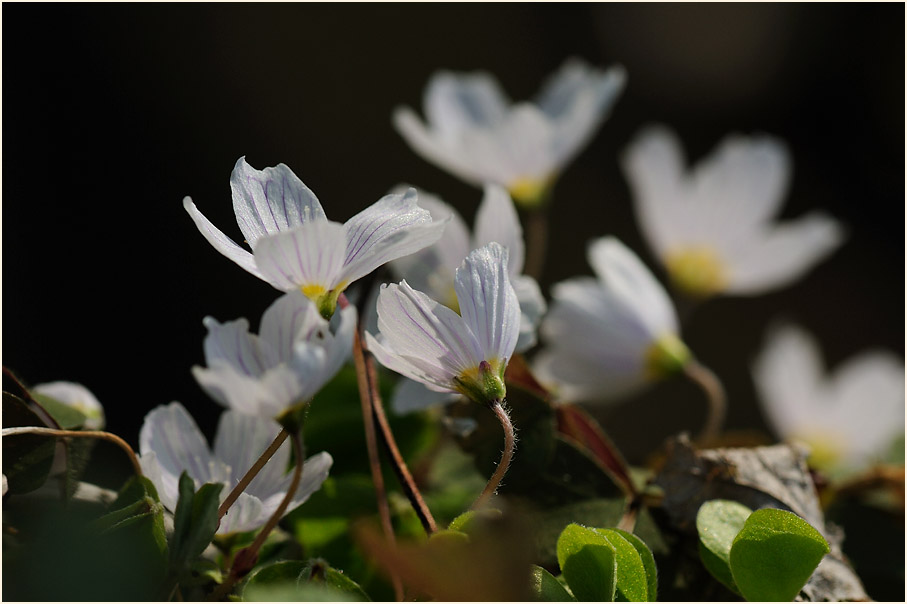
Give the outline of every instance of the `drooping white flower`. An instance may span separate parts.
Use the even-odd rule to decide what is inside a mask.
[[[339,295],[354,281],[368,274],[386,262],[414,252],[437,241],[443,231],[443,224],[432,224],[429,213],[418,206],[415,189],[402,194],[388,195],[342,224],[328,220],[318,199],[285,164],[258,171],[239,158],[231,176],[233,204],[238,224],[252,252],[240,247],[203,216],[189,197],[184,198],[184,206],[200,231],[215,248],[247,271],[285,292],[298,289],[315,302],[324,316],[333,314]]]
[[[881,457],[894,438],[904,432],[905,406],[905,374],[903,361],[885,351],[867,351],[846,361],[831,374],[826,373],[819,345],[813,337],[801,328],[789,324],[776,326],[768,334],[766,345],[753,366],[754,381],[769,425],[780,438],[801,440],[812,447],[812,462],[826,468],[858,469]]]
[[[562,401],[608,401],[630,394],[649,382],[680,369],[692,356],[679,338],[678,322],[675,310],[666,292],[635,254],[614,237],[603,237],[592,242],[588,249],[588,259],[598,278],[584,277],[573,278],[554,285],[552,293],[553,303],[540,328],[544,347],[534,359],[534,373],[541,382],[552,387]]]
[[[786,285],[803,275],[842,243],[845,233],[840,223],[822,212],[814,211],[797,219],[777,224],[771,220],[778,213],[788,189],[791,169],[789,156],[782,142],[769,137],[728,136],[712,154],[687,173],[682,146],[676,136],[664,127],[652,127],[641,132],[625,152],[622,163],[633,193],[636,213],[644,235],[678,288],[694,296],[703,297],[719,293],[753,295]]]
[[[299,291],[292,291],[277,299],[262,315],[259,335],[249,333],[249,322],[243,318],[221,324],[212,317],[206,317],[204,322],[209,332],[203,345],[208,368],[192,367],[193,375],[210,396],[225,406],[244,413],[274,418],[311,399],[318,390],[333,377],[350,356],[356,320],[356,309],[350,306],[342,310],[329,322],[320,315],[314,304]]]
[[[228,410],[221,415],[212,451],[190,414],[177,402],[154,408],[146,417],[140,432],[140,461],[144,472],[156,487],[161,501],[171,511],[175,510],[179,496],[179,478],[184,470],[194,480],[196,490],[206,483],[219,483],[225,485],[219,494],[221,503],[281,431],[280,425],[271,420]],[[217,533],[222,535],[253,530],[262,526],[278,508],[292,481],[292,475],[286,471],[290,456],[291,443],[285,442],[247,487],[222,519]],[[322,452],[306,459],[300,483],[288,508],[287,513],[306,501],[322,484],[327,477],[333,461],[328,453]]]
[[[438,392],[459,392],[477,402],[488,404],[505,397],[504,372],[515,347],[519,332],[520,312],[516,296],[509,279],[507,250],[498,243],[491,243],[470,253],[455,273],[455,286],[460,314],[440,304],[425,294],[415,290],[406,283],[382,285],[377,303],[378,323],[381,339],[366,334],[368,348],[383,365]]]
[[[534,101],[511,104],[495,79],[485,72],[459,74],[443,71],[434,74],[425,91],[423,104],[426,124],[409,108],[396,108],[393,117],[394,125],[410,146],[425,158],[466,181],[478,186],[491,182],[504,186],[518,203],[530,206],[541,203],[561,171],[588,142],[610,110],[624,86],[625,72],[621,67],[613,67],[604,72],[589,66],[579,59],[571,58],[549,78]]]
[[[448,307],[457,310],[458,304],[454,287],[455,272],[469,252],[494,241],[507,248],[509,260],[507,266],[508,274],[520,306],[520,331],[515,351],[523,352],[535,344],[538,324],[547,307],[535,278],[521,274],[524,261],[524,244],[520,222],[512,201],[505,190],[498,185],[486,185],[482,202],[476,214],[474,232],[471,236],[462,218],[452,207],[436,196],[419,191],[420,204],[431,212],[434,221],[447,220],[447,226],[441,239],[433,245],[390,263],[391,268],[398,278],[405,279],[410,286]],[[400,381],[394,393],[391,406],[399,413],[421,409],[436,403],[449,400],[456,396],[433,393],[408,381]]]
[[[32,388],[33,392],[44,395],[72,407],[83,414],[86,418],[84,425],[86,430],[102,430],[105,425],[104,408],[91,391],[81,384],[65,381],[56,381],[36,385]]]

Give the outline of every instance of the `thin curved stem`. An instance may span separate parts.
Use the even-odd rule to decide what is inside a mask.
[[[290,432],[283,428],[276,438],[262,454],[255,463],[246,473],[233,489],[218,509],[218,520],[222,519],[232,505],[240,495],[242,493],[288,437]]]
[[[471,509],[477,509],[484,505],[496,491],[500,485],[508,469],[515,451],[516,445],[515,431],[507,411],[503,406],[500,401],[495,401],[490,407],[498,418],[504,431],[504,448],[501,459],[495,471],[489,480],[485,488],[473,504]]]
[[[120,447],[128,456],[135,472],[139,476],[144,476],[138,459],[130,445],[120,437],[112,433],[101,431],[78,431],[29,426],[23,427],[12,427],[2,429],[2,437],[11,436],[21,434],[29,434],[70,438],[91,438],[108,441]]]
[[[694,359],[684,366],[684,372],[688,378],[702,388],[708,401],[708,411],[706,421],[697,439],[702,444],[712,443],[722,431],[727,409],[726,396],[725,391],[719,378],[709,369]]]
[[[304,466],[304,447],[299,432],[287,433],[291,437],[296,460],[292,479],[286,494],[278,507],[258,534],[252,544],[238,552],[232,564],[230,572],[222,584],[211,595],[210,600],[220,600],[226,596],[237,582],[254,567],[260,549],[271,532],[284,515],[298,488],[302,477]]]

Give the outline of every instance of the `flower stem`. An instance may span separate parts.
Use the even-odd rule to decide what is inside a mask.
[[[296,461],[292,479],[286,494],[278,507],[258,534],[251,545],[239,551],[234,560],[228,575],[222,584],[214,591],[209,599],[214,601],[223,599],[232,589],[236,582],[248,573],[254,566],[258,557],[258,552],[271,532],[283,516],[296,493],[300,483],[304,467],[304,446],[299,432],[290,433],[284,430],[291,438]]]
[[[120,437],[112,433],[101,431],[66,430],[31,426],[25,426],[23,427],[13,427],[1,429],[3,437],[21,434],[29,434],[71,438],[91,438],[108,441],[120,447],[128,455],[137,476],[144,476],[139,461],[130,445]]]
[[[490,408],[495,413],[499,420],[504,431],[504,437],[505,441],[501,459],[495,471],[489,480],[485,488],[473,504],[471,509],[477,509],[484,505],[491,496],[495,493],[508,469],[515,451],[516,445],[515,431],[507,411],[503,406],[500,401],[494,401]]]
[[[725,391],[718,377],[709,369],[695,360],[690,360],[684,367],[684,372],[688,378],[702,388],[707,398],[709,407],[706,422],[697,439],[700,444],[708,444],[714,441],[721,432],[725,420],[727,404]]]
[[[220,506],[218,510],[218,520],[222,519],[232,505],[284,442],[290,434],[286,429],[282,429],[276,438],[262,454],[255,463],[246,473]]]
[[[526,214],[526,257],[524,273],[538,281],[543,271],[548,239],[548,225],[547,204],[542,207],[533,209]]]

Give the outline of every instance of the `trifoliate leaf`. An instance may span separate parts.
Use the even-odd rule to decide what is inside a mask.
[[[719,581],[733,591],[739,593],[733,579],[729,564],[729,555],[734,539],[743,527],[752,510],[740,503],[728,500],[712,500],[703,504],[697,513],[696,525],[700,540],[699,547],[701,560],[708,571]]]

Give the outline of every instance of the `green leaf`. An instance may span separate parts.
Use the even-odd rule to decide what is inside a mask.
[[[318,559],[307,562],[291,560],[279,561],[262,567],[249,577],[243,588],[242,597],[243,601],[369,601],[368,597],[360,586],[322,560]]]
[[[806,583],[822,559],[830,550],[828,543],[816,529],[797,515],[787,511],[776,509],[761,509],[752,513],[746,521],[743,528],[734,540],[730,553],[730,567],[734,580],[743,596],[749,601],[791,601]]]
[[[635,535],[621,529],[612,528],[607,530],[618,534],[631,544],[635,548],[639,555],[645,571],[647,590],[647,601],[657,601],[657,570],[654,557],[652,552],[642,539]],[[620,572],[620,566],[617,571]]]
[[[606,538],[613,547],[616,558],[617,573],[616,580],[616,597],[617,601],[639,602],[648,601],[648,581],[646,569],[635,546],[628,541],[623,535],[611,529],[605,528],[603,529],[592,529]]]
[[[429,538],[429,542],[435,542],[448,543],[455,547],[459,544],[468,544],[470,541],[469,535],[464,532],[457,530],[445,529],[447,530],[440,530],[432,534]]]
[[[606,537],[597,531],[575,524],[569,524],[561,534],[557,543],[557,556],[562,573],[576,599],[580,601],[614,601],[617,581],[617,557],[614,547]]]
[[[615,499],[592,499],[532,513],[529,520],[533,530],[536,547],[533,557],[534,561],[543,566],[551,567],[558,562],[557,551],[557,543],[565,527],[572,523],[583,525],[613,526],[619,522],[625,506],[624,498]],[[534,503],[530,499],[527,504]]]
[[[565,601],[577,601],[553,575],[543,568],[533,565],[531,571],[530,585],[531,587],[531,594],[534,601],[552,602]]]
[[[719,581],[734,592],[739,593],[731,572],[729,558],[732,544],[735,538],[741,531],[747,519],[752,513],[751,509],[735,501],[715,499],[702,504],[696,516],[696,525],[699,536],[699,547],[700,557],[706,569]]]
[[[501,510],[490,508],[479,510],[470,510],[456,517],[448,526],[449,530],[460,531],[468,534],[480,529],[483,523],[500,519],[503,516]]]
[[[56,439],[43,435],[23,435],[5,436],[2,440],[2,472],[7,478],[9,492],[15,494],[27,493],[38,489],[46,482],[54,460],[56,449]],[[47,427],[45,423],[29,406],[24,400],[8,392],[2,392],[2,424],[4,428],[32,426]]]
[[[188,561],[198,557],[213,540],[218,524],[219,495],[224,484],[205,484],[195,493],[194,482],[184,470],[179,479],[179,497],[174,516],[174,529],[170,544],[171,558],[171,565],[176,568],[180,568]]]

